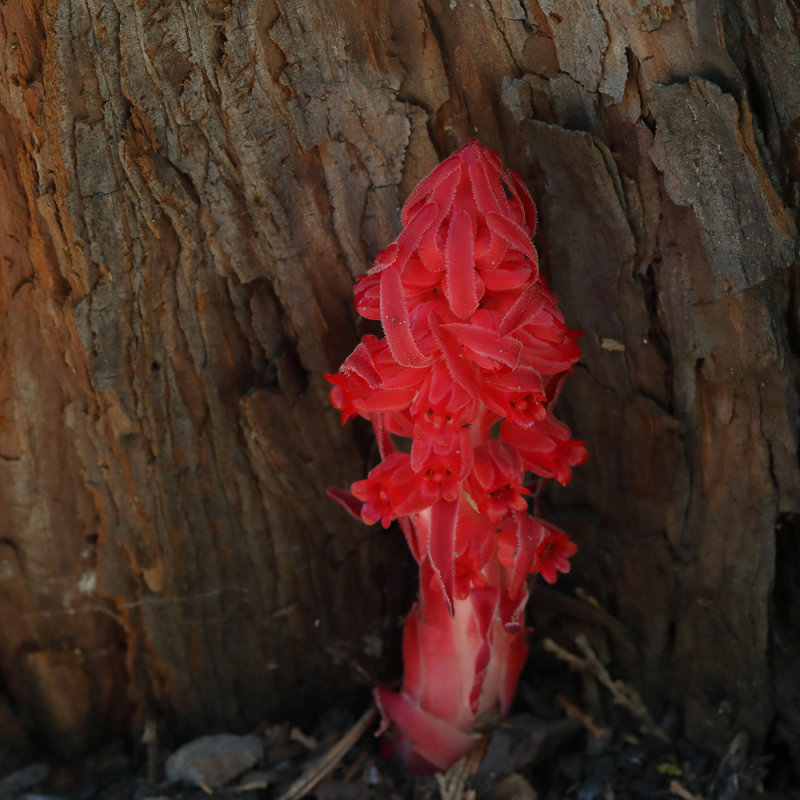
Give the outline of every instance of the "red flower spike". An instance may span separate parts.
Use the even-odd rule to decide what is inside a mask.
[[[475,748],[478,741],[470,732],[486,715],[507,713],[527,651],[524,626],[529,574],[540,574],[548,583],[567,570],[576,547],[562,530],[529,515],[525,471],[567,483],[572,468],[587,458],[585,449],[551,413],[562,383],[581,353],[541,275],[531,238],[536,228],[536,208],[520,176],[505,172],[498,156],[474,141],[454,153],[417,186],[402,208],[400,236],[376,257],[375,265],[355,283],[356,309],[364,318],[381,321],[384,337],[366,336],[336,374],[324,376],[332,385],[329,401],[342,412],[342,422],[358,414],[372,423],[382,461],[348,492],[333,489],[328,494],[348,511],[369,524],[398,522],[420,570],[420,599],[406,620],[403,639],[405,675],[401,692],[375,689],[375,699],[392,737],[387,747],[416,772],[443,770]]]

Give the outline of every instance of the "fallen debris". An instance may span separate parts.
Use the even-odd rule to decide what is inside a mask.
[[[574,640],[584,657],[578,656],[563,648],[549,638],[544,641],[544,649],[569,664],[573,669],[590,673],[611,692],[615,703],[626,708],[639,720],[644,732],[669,744],[670,739],[663,729],[654,721],[637,691],[620,680],[614,680],[591,647],[585,635],[579,634]]]
[[[0,779],[0,798],[12,797],[21,792],[32,787],[46,778],[50,772],[50,768],[47,764],[36,762],[28,765]]]
[[[293,783],[285,793],[281,796],[280,800],[295,800],[309,794],[325,778],[331,773],[358,740],[377,719],[377,710],[371,706],[354,725],[317,761]]]
[[[567,718],[579,721],[594,738],[599,739],[606,735],[606,730],[595,723],[591,716],[579,709],[577,705],[561,694],[556,694],[556,701],[563,710]]]
[[[264,742],[257,736],[238,736],[226,733],[198,738],[175,751],[166,761],[166,775],[169,783],[187,783],[208,791],[224,785],[251,769],[264,757]]]
[[[444,773],[437,773],[435,777],[439,790],[441,800],[475,800],[475,791],[467,788],[467,783],[470,777],[476,773],[481,762],[486,748],[486,739],[484,738],[480,746],[475,749],[470,755],[463,758],[454,764]]]

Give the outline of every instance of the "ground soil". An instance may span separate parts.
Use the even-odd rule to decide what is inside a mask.
[[[6,764],[4,772],[21,776],[17,786],[3,794],[0,781],[0,800],[291,800],[308,795],[324,800],[632,800],[658,798],[685,800],[735,800],[739,798],[800,799],[795,766],[780,752],[755,752],[744,733],[732,730],[730,747],[720,756],[682,738],[678,708],[659,709],[653,714],[628,684],[617,676],[614,660],[589,613],[584,624],[553,622],[546,610],[563,602],[552,596],[539,605],[545,611],[532,638],[531,657],[522,678],[513,715],[487,729],[476,757],[441,776],[410,776],[401,766],[382,759],[374,721],[323,777],[319,771],[320,759],[340,742],[371,703],[366,690],[338,708],[321,710],[315,723],[265,722],[254,731],[266,741],[263,762],[221,789],[166,784],[163,764],[170,751],[163,752],[157,742],[125,744],[117,742],[77,763],[60,764],[43,752],[34,764]],[[592,609],[591,598],[579,597],[577,601]],[[300,790],[297,783],[305,776],[313,776]]]

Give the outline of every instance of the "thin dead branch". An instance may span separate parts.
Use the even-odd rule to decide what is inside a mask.
[[[376,720],[378,711],[372,706],[362,716],[320,759],[310,766],[302,776],[296,780],[282,796],[279,800],[296,800],[311,793],[315,787],[331,773],[357,741]]]
[[[699,796],[694,794],[688,790],[677,780],[673,779],[670,783],[669,790],[671,794],[675,795],[683,800],[702,800]]]
[[[476,773],[485,753],[487,740],[484,738],[479,746],[469,755],[461,759],[448,769],[446,773],[437,773],[435,777],[439,788],[441,800],[475,800],[475,791],[467,788],[468,778]]]
[[[645,732],[668,743],[670,739],[660,726],[655,723],[643,701],[636,690],[622,681],[613,679],[592,648],[584,635],[580,634],[574,639],[583,657],[578,656],[561,647],[550,639],[545,640],[544,648],[576,670],[590,673],[604,686],[609,690],[615,703],[628,709],[640,722]]]
[[[558,694],[555,699],[564,711],[567,718],[579,721],[590,734],[597,739],[602,738],[606,732],[605,729],[597,725],[591,716],[583,711],[562,694]]]

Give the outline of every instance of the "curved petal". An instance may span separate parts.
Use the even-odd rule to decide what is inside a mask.
[[[477,746],[479,740],[431,715],[412,702],[406,694],[392,692],[382,687],[378,687],[373,692],[376,703],[383,716],[389,720],[407,740],[412,750],[421,756],[438,770],[445,771],[456,761],[468,754]]]
[[[527,576],[531,571],[536,559],[537,550],[545,535],[545,531],[542,525],[536,520],[523,512],[513,512],[513,518],[517,526],[517,548],[514,558],[514,566],[509,586],[509,594],[513,597],[518,595]]]
[[[468,172],[471,184],[473,198],[478,209],[484,216],[491,212],[502,214],[508,214],[508,202],[497,180],[493,181],[488,175],[483,162],[476,160],[468,164]]]
[[[401,225],[407,226],[423,201],[428,197],[444,183],[454,191],[455,187],[460,179],[461,169],[461,164],[458,160],[454,162],[448,159],[440,164],[425,178],[417,185],[404,204],[401,214]]]
[[[497,332],[478,325],[467,323],[448,323],[441,327],[450,332],[459,343],[466,346],[476,354],[483,356],[513,369],[518,365],[522,348],[522,344],[511,336],[500,336]]]
[[[519,224],[524,228],[532,239],[536,231],[537,221],[537,214],[536,207],[532,198],[520,175],[515,170],[509,170],[508,175],[510,179],[510,187],[512,192],[520,204],[524,213],[524,222],[522,219]]]
[[[504,335],[513,333],[518,329],[530,321],[535,313],[541,308],[545,300],[545,296],[536,284],[530,284],[525,290],[521,292],[515,301],[502,318],[499,328],[499,334]]]
[[[459,346],[455,338],[440,325],[436,319],[431,317],[431,329],[440,346],[446,367],[453,380],[472,398],[477,400],[479,393],[479,383],[475,368]]]
[[[450,616],[454,614],[453,597],[455,553],[456,529],[458,521],[458,514],[459,502],[456,500],[451,502],[441,501],[431,508],[431,534],[428,545],[428,550],[431,566],[438,581]]]
[[[326,488],[326,494],[357,519],[361,520],[361,513],[364,503],[349,492],[333,487]]]
[[[466,211],[461,210],[453,213],[448,232],[445,252],[446,264],[446,272],[443,284],[444,293],[453,312],[461,319],[469,316],[477,309],[479,300],[475,270],[473,221]]]
[[[529,258],[537,267],[536,273],[534,279],[538,276],[538,258],[534,247],[526,231],[521,227],[508,218],[495,213],[490,213],[487,217],[487,222],[492,231],[500,235],[513,247]]]
[[[428,365],[431,361],[422,354],[412,336],[408,310],[399,273],[392,267],[381,272],[381,320],[391,352],[398,363],[407,367],[420,367]]]

